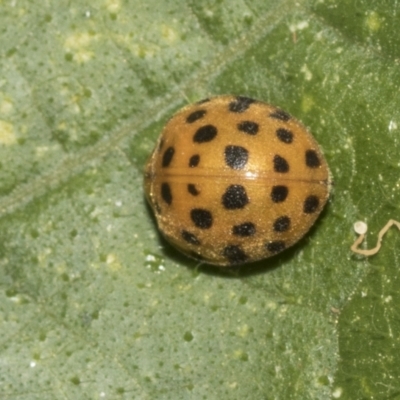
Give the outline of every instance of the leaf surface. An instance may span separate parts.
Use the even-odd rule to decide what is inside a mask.
[[[398,22],[400,5],[386,1],[372,6],[367,0],[283,1],[137,1],[50,1],[34,4],[24,1],[0,1],[0,324],[0,397],[7,399],[283,399],[372,399],[397,397],[400,361],[397,307],[398,298],[399,232],[392,229],[384,239],[381,253],[369,259],[353,255],[349,249],[355,238],[351,225],[359,219],[369,222],[368,245],[373,248],[378,230],[391,218],[398,219],[399,177],[400,83]],[[158,234],[142,189],[142,169],[164,123],[180,106],[209,96],[228,93],[247,95],[282,107],[308,126],[324,150],[333,175],[335,189],[329,204],[311,232],[289,251],[231,274],[197,264],[174,251]]]

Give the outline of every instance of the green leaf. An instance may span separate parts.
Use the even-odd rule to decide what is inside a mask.
[[[397,306],[400,294],[397,276],[399,232],[390,229],[380,253],[368,259],[351,253],[350,247],[355,238],[351,225],[358,220],[369,222],[368,245],[373,248],[378,232],[390,217],[398,220],[399,179],[400,83],[398,22],[400,10],[396,1],[372,5],[368,0],[281,1],[202,0],[146,1],[130,0],[33,2],[12,0],[0,2],[0,324],[0,397],[10,399],[280,399],[372,399],[399,397],[399,330]],[[334,177],[334,194],[313,230],[291,250],[231,274],[193,262],[174,250],[159,235],[143,195],[142,174],[144,164],[164,123],[179,107],[208,96],[227,93],[247,95],[282,107],[308,126],[324,150]]]

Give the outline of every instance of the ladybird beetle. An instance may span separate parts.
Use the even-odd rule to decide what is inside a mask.
[[[247,97],[225,95],[207,99],[185,107],[178,112],[167,122],[145,167],[144,184],[146,196],[155,214],[159,229],[166,239],[183,253],[207,263],[222,266],[238,265],[273,256],[297,242],[312,226],[328,199],[331,185],[329,168],[316,141],[301,123],[281,109]]]

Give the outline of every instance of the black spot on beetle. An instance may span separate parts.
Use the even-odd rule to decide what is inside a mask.
[[[241,121],[237,126],[238,130],[242,132],[246,133],[250,135],[255,135],[257,134],[259,130],[259,126],[257,123],[250,121]]]
[[[277,203],[285,201],[288,195],[289,191],[288,187],[283,185],[276,185],[278,186],[273,186],[271,193],[271,198],[274,203]]]
[[[173,158],[175,151],[176,150],[172,147],[168,147],[166,151],[164,153],[162,159],[162,167],[168,167],[170,164]]]
[[[270,252],[276,254],[274,253],[278,253],[282,251],[286,248],[285,242],[283,241],[275,241],[271,242],[268,242],[266,245],[266,249]]]
[[[287,173],[289,170],[289,165],[286,159],[278,155],[275,155],[273,160],[274,170],[275,172],[282,173]]]
[[[248,109],[250,105],[256,101],[256,100],[247,97],[241,96],[237,96],[235,100],[230,103],[229,104],[229,111],[237,113],[242,113]]]
[[[271,116],[269,117],[276,119],[286,122],[290,120],[291,119],[291,115],[283,110],[281,109],[277,109],[269,115]]]
[[[225,147],[225,161],[228,166],[233,169],[238,170],[242,169],[247,164],[248,158],[248,149],[247,151],[244,147],[231,145]]]
[[[171,205],[173,199],[171,189],[169,184],[164,182],[164,183],[161,184],[161,196],[164,201],[169,205]]]
[[[255,225],[251,222],[246,222],[239,225],[234,225],[232,229],[232,233],[237,236],[243,237],[247,237],[255,235],[256,231],[256,229]]]
[[[200,161],[200,156],[198,154],[194,154],[196,155],[191,156],[189,160],[189,166],[190,168],[197,167]]]
[[[216,127],[212,125],[204,125],[197,130],[192,140],[196,143],[204,143],[212,141],[217,135],[218,132]]]
[[[279,128],[278,130],[277,128],[276,134],[279,140],[284,143],[289,144],[293,142],[293,134],[290,130],[283,128]]]
[[[211,212],[207,210],[198,208],[196,208],[191,210],[190,215],[191,219],[195,225],[199,228],[204,229],[210,229],[213,223],[213,218]]]
[[[321,163],[320,159],[316,151],[309,149],[311,150],[307,150],[305,154],[306,165],[310,168],[318,168],[321,164]]]
[[[181,235],[182,237],[187,243],[195,245],[200,245],[200,242],[197,237],[193,234],[185,230],[182,230]]]
[[[274,221],[273,228],[275,232],[284,232],[288,230],[289,230],[291,222],[290,218],[287,216],[281,216]]]
[[[188,184],[187,187],[188,192],[194,196],[196,196],[200,194],[200,192],[195,185],[196,184]]]
[[[222,255],[227,258],[230,264],[234,265],[243,263],[247,261],[249,257],[246,254],[239,246],[235,245],[229,245],[224,248]]]
[[[186,121],[188,123],[193,123],[198,120],[203,118],[206,113],[206,110],[201,109],[193,112],[187,116]]]
[[[241,209],[245,207],[249,202],[247,194],[244,187],[241,185],[230,185],[226,190],[222,197],[222,203],[225,208],[229,210],[236,209]]]
[[[311,214],[318,210],[319,204],[319,199],[318,197],[314,195],[309,195],[304,202],[303,207],[303,209],[304,213],[309,214]]]

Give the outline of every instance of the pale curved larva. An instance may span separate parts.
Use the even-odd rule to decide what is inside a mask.
[[[368,227],[366,223],[361,221],[357,221],[353,226],[356,233],[360,235],[356,240],[351,247],[351,250],[356,253],[361,255],[370,256],[375,254],[379,251],[381,247],[381,243],[382,239],[385,234],[390,228],[390,227],[394,225],[400,230],[400,222],[396,221],[397,220],[390,219],[384,227],[379,231],[377,243],[375,247],[371,249],[359,249],[358,247],[363,241],[365,237]]]

